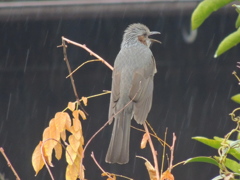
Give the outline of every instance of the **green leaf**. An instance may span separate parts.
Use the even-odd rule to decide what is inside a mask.
[[[240,41],[240,27],[238,30],[232,33],[225,38],[219,45],[216,51],[214,56],[215,58],[219,56],[231,48],[237,45]]]
[[[200,142],[213,148],[218,149],[221,147],[221,143],[223,140],[223,138],[215,137],[213,138],[215,139],[210,139],[203,137],[197,136],[199,137],[195,137],[191,138],[194,139]],[[240,160],[240,148],[231,148],[228,153],[230,154],[237,159]],[[226,142],[230,144],[232,142],[234,142],[229,140]]]
[[[211,13],[228,4],[234,1],[235,0],[204,0],[199,4],[192,14],[191,21],[192,30],[197,29],[205,20],[206,19],[211,15]]]
[[[212,180],[221,180],[225,178],[227,176],[223,174],[222,174],[220,175],[219,175],[213,178]]]
[[[240,27],[240,15],[239,13],[237,19],[235,23],[235,27],[238,28]]]
[[[211,164],[215,165],[219,167],[218,162],[213,158],[204,156],[200,156],[198,157],[190,158],[186,160],[184,164],[186,164],[192,162],[202,162]]]
[[[237,162],[231,159],[227,158],[226,159],[226,160],[224,164],[225,166],[233,172],[238,173],[240,173],[240,164]],[[213,157],[218,161],[219,159],[219,157]]]
[[[198,136],[196,137],[192,137],[192,139],[196,140],[213,148],[218,149],[220,146],[221,148],[221,142],[217,140],[205,138],[205,137]]]
[[[231,100],[232,100],[237,103],[240,104],[240,94],[237,94],[233,96],[232,95]]]
[[[231,6],[236,7],[236,10],[239,14],[240,12],[240,5],[233,4],[233,5]]]

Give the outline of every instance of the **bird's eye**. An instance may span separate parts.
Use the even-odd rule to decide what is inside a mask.
[[[147,35],[147,33],[145,33],[142,35],[146,37]]]

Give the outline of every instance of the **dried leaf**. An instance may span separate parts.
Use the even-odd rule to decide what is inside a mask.
[[[44,164],[44,160],[43,162],[41,151],[42,141],[40,141],[38,145],[36,147],[33,153],[32,158],[32,165],[36,173],[35,176],[37,175],[39,171],[43,168]]]
[[[147,142],[149,138],[149,137],[147,133],[144,133],[141,143],[141,149],[144,149],[146,146]]]
[[[84,179],[84,169],[83,165],[81,169],[80,166],[80,160],[82,160],[78,157],[79,158],[76,158],[73,164],[74,165],[69,165],[67,166],[66,175],[66,180],[73,180],[72,178],[75,178],[74,180],[76,180],[76,178],[77,178],[82,179]]]
[[[69,141],[69,143],[74,151],[77,152],[78,152],[78,149],[80,145],[80,141],[76,139],[73,135],[70,135],[68,139]]]
[[[80,110],[78,110],[79,113],[83,120],[86,120],[86,116],[84,112]]]
[[[174,176],[171,174],[172,173],[168,171],[170,170],[166,170],[162,175],[160,180],[174,180]]]
[[[83,151],[83,147],[81,145],[78,150],[78,155],[80,158],[84,158],[83,155],[84,157]]]
[[[55,155],[56,159],[60,160],[62,155],[62,147],[60,143],[56,143],[58,144],[54,147],[55,153]]]
[[[58,141],[60,140],[60,135],[56,128],[55,124],[55,120],[53,118],[51,121],[50,119],[49,126],[49,131],[50,135],[49,133],[49,138],[52,138]],[[56,141],[52,141],[52,144],[53,142],[56,146],[57,142]]]
[[[66,129],[64,128],[66,128],[71,125],[71,120],[69,114],[65,112],[60,112],[56,113],[54,118],[55,124],[56,127],[58,132],[60,133]]]
[[[72,133],[76,139],[81,141],[82,135],[82,131],[81,130],[75,131],[73,129]],[[81,144],[83,144],[82,141]]]
[[[88,98],[84,97],[82,97],[82,100],[85,106],[87,106]]]
[[[82,128],[80,120],[78,119],[73,118],[73,125],[74,131],[80,131],[78,130],[82,131]]]
[[[66,149],[66,160],[69,165],[72,165],[75,160],[77,156],[77,151],[76,153],[70,145],[68,145]]]
[[[68,102],[68,106],[67,106],[69,110],[74,111],[76,106],[76,103],[74,102]]]
[[[56,144],[56,142],[50,139],[51,137],[50,127],[48,127],[44,130],[43,135],[43,147],[46,158],[47,156],[47,161],[50,166],[52,166],[51,160],[52,162],[52,153],[53,149]]]
[[[146,160],[145,165],[147,169],[149,174],[150,180],[157,180],[156,171],[155,169],[150,162]]]
[[[78,110],[76,110],[72,112],[72,114],[74,118],[75,119],[79,120],[79,114]]]
[[[116,180],[116,175],[111,173],[105,172],[100,175],[104,177],[105,176],[109,177],[106,179],[108,180]],[[110,175],[111,178],[109,178]]]
[[[62,139],[65,143],[66,139],[66,131],[64,131],[60,133],[61,140]]]
[[[78,176],[78,174],[74,167],[75,166],[69,165],[68,165],[66,169],[65,179],[68,180],[76,180]]]

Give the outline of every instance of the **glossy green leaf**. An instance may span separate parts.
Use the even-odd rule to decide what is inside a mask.
[[[210,157],[203,156],[199,156],[199,157],[190,158],[186,160],[184,164],[186,164],[192,162],[202,162],[212,164],[218,166],[218,163],[214,158]]]
[[[213,148],[218,149],[220,146],[221,148],[221,142],[217,140],[211,139],[209,139],[205,137],[198,136],[196,137],[192,137],[192,139],[196,140]]]
[[[237,162],[231,159],[227,158],[226,159],[226,160],[224,164],[225,166],[233,172],[238,173],[240,173],[240,164]],[[219,159],[219,157],[213,157],[218,161]]]
[[[224,174],[220,174],[222,175],[219,175],[213,178],[212,180],[223,180],[226,176]]]
[[[240,104],[240,94],[237,94],[233,96],[232,95],[231,100],[233,100],[235,102]]]
[[[230,154],[237,159],[240,160],[240,149],[239,147],[235,147],[235,148],[233,147],[235,143],[236,144],[237,144],[239,140],[234,141],[230,140],[227,140],[227,142],[231,148],[232,146],[233,148],[232,147],[228,152],[228,154]],[[215,140],[219,142],[220,143],[225,139],[218,137],[215,136],[214,139]]]
[[[236,10],[239,14],[240,12],[240,5],[233,4],[233,5],[231,6],[236,7]]]
[[[205,20],[207,18],[211,15],[211,13],[228,4],[234,1],[235,0],[204,0],[199,4],[192,14],[191,20],[191,24],[192,30],[197,29]]]
[[[240,15],[239,13],[237,19],[235,23],[235,27],[238,28],[240,27]]]
[[[216,51],[214,56],[215,58],[219,56],[231,48],[237,45],[240,41],[240,27],[238,30],[232,33],[225,38],[219,45]]]

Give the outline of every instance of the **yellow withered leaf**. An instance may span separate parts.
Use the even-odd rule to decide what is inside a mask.
[[[166,170],[162,175],[160,180],[174,180],[174,177],[169,170]]]
[[[62,139],[65,143],[66,139],[66,131],[64,131],[60,133],[61,140]]]
[[[56,140],[57,140],[57,141],[53,141],[52,139],[52,144],[53,142],[56,146],[57,142],[58,140],[59,142],[60,138],[60,134],[57,130],[55,125],[55,121],[53,118],[51,121],[50,119],[49,126],[49,137],[47,138],[52,138]]]
[[[80,110],[78,110],[79,113],[83,120],[86,120],[86,116],[84,112]]]
[[[155,169],[150,162],[146,160],[145,165],[147,169],[149,174],[150,180],[157,180],[156,171]]]
[[[84,97],[82,97],[82,100],[85,106],[87,106],[88,98]]]
[[[149,137],[147,133],[144,133],[141,143],[141,149],[144,149],[146,146],[147,142],[149,138]]]
[[[43,162],[41,151],[42,141],[40,141],[38,145],[36,147],[33,153],[32,158],[32,165],[36,174],[35,173],[35,177],[41,169],[42,169],[44,165],[44,160]]]
[[[65,152],[66,156],[66,160],[69,165],[72,165],[75,160],[77,156],[77,151],[76,153],[70,145],[68,145],[66,149],[66,154]]]
[[[67,125],[68,127],[70,123],[71,125],[71,120],[69,114],[65,112],[57,112],[55,115],[54,120],[55,118],[54,122],[55,120],[55,125],[57,129],[58,132],[60,133],[65,130],[65,128]]]
[[[76,103],[74,102],[68,102],[68,106],[67,106],[69,110],[74,111],[76,106]]]
[[[56,159],[60,160],[62,155],[62,145],[60,143],[56,143],[58,144],[54,147],[55,153],[55,155]]]
[[[72,178],[75,178],[74,180],[76,180],[76,178],[77,178],[82,179],[84,179],[84,167],[83,165],[81,169],[80,166],[80,160],[82,160],[78,157],[77,157],[72,165],[68,165],[66,171],[66,180],[73,180]]]
[[[101,176],[107,176],[108,177],[107,180],[116,180],[116,175],[114,174],[106,172],[102,173]],[[109,177],[109,176],[111,176]],[[111,177],[111,178],[110,177]]]
[[[72,133],[77,140],[81,140],[82,135],[82,131],[80,129],[77,131],[72,131]]]
[[[79,115],[78,110],[76,110],[72,112],[72,114],[74,118],[75,119],[79,120]]]
[[[65,179],[68,180],[76,180],[78,178],[78,174],[76,168],[75,170],[74,165],[69,165],[69,163],[66,169]]]
[[[73,125],[74,131],[78,131],[83,129],[82,128],[80,120],[78,119],[73,118]]]
[[[52,153],[53,149],[56,144],[56,142],[50,139],[51,137],[51,135],[50,128],[48,127],[44,130],[43,135],[43,144],[44,154],[47,158],[47,161],[50,166],[52,166],[52,162],[51,164],[52,158]]]
[[[69,141],[69,143],[72,148],[75,152],[78,152],[78,149],[80,145],[80,141],[76,139],[73,135],[70,135],[68,139]]]

